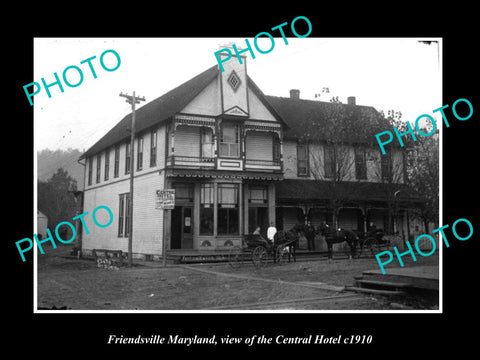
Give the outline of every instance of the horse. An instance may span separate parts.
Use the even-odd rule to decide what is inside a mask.
[[[288,262],[292,261],[291,260],[291,256],[293,257],[293,261],[296,262],[296,249],[299,238],[299,234],[304,230],[299,226],[296,225],[287,231],[281,230],[277,232],[274,236],[274,263],[277,259],[277,248],[283,244],[287,243],[289,244],[283,247],[288,248]]]
[[[359,240],[358,236],[351,230],[341,229],[340,228],[336,230],[328,225],[329,224],[324,223],[318,227],[317,232],[324,236],[327,243],[328,249],[328,259],[332,261],[333,255],[333,244],[338,243],[347,242],[350,248],[351,253],[349,257],[351,259],[355,256],[356,252],[356,247]]]

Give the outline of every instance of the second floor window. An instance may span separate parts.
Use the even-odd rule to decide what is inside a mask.
[[[324,168],[325,178],[334,178],[336,169],[335,158],[335,149],[331,146],[326,146],[324,150]]]
[[[385,182],[391,182],[393,178],[392,163],[391,152],[387,152],[384,156],[380,151],[381,165],[381,180]]]
[[[92,183],[93,160],[93,157],[91,157],[89,158],[88,173],[88,185],[91,185]]]
[[[308,176],[309,172],[308,161],[308,145],[306,144],[299,144],[301,143],[297,144],[297,175],[300,176]]]
[[[211,128],[203,127],[201,129],[201,157],[204,158],[209,158],[213,157],[213,151],[214,147],[213,138],[213,133]]]
[[[365,180],[367,177],[366,155],[366,152],[364,148],[355,148],[355,165],[356,179],[360,180],[361,179]]]
[[[118,145],[115,147],[114,158],[114,176],[115,178],[119,176],[119,171],[120,153],[120,148]]]
[[[224,122],[221,127],[220,138],[220,156],[227,157],[239,157],[240,151],[239,130],[238,125],[232,123]]]
[[[126,148],[125,165],[125,174],[129,174],[130,172],[130,168],[131,160],[130,162],[131,155],[130,146],[130,142],[127,142],[126,144]]]
[[[96,183],[98,183],[100,182],[101,172],[101,153],[99,153],[98,155],[97,153],[96,166]]]
[[[105,152],[105,160],[104,175],[104,179],[106,182],[109,178],[109,173],[110,155],[110,149],[106,149]]]
[[[280,162],[281,156],[281,144],[280,139],[277,133],[274,133],[273,136],[273,161],[276,162]]]
[[[143,136],[140,136],[137,140],[137,170],[142,170],[143,166]]]
[[[151,133],[150,152],[150,167],[152,167],[156,166],[156,162],[157,146],[157,131],[155,130],[154,129]]]

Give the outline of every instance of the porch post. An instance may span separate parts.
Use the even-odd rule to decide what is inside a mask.
[[[243,211],[244,216],[243,217],[244,224],[243,229],[244,229],[243,234],[248,234],[249,232],[249,213],[248,194],[248,184],[244,184],[243,187],[243,195],[242,193],[243,202],[244,206]]]
[[[271,182],[268,186],[268,210],[269,224],[273,222],[276,227],[275,207],[275,184]]]

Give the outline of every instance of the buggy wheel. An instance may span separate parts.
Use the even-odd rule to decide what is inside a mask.
[[[239,246],[233,246],[230,250],[228,257],[229,265],[234,269],[238,269],[240,266],[242,258],[242,248]]]
[[[280,264],[283,262],[285,262],[285,260],[288,255],[288,251],[287,247],[281,245],[277,247],[275,251],[276,259],[277,263]]]
[[[258,246],[253,250],[252,255],[252,261],[254,265],[257,269],[265,266],[267,262],[268,258],[267,250],[262,246]]]

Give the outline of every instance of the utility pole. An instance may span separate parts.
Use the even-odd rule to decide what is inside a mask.
[[[119,96],[126,98],[126,102],[132,105],[132,118],[131,129],[130,152],[130,188],[129,211],[130,218],[129,225],[128,250],[128,266],[132,266],[132,247],[133,225],[133,197],[134,189],[133,185],[134,177],[134,149],[135,127],[135,104],[139,104],[141,100],[142,101],[146,101],[144,97],[139,97],[135,96],[135,92],[130,96],[121,92]]]

